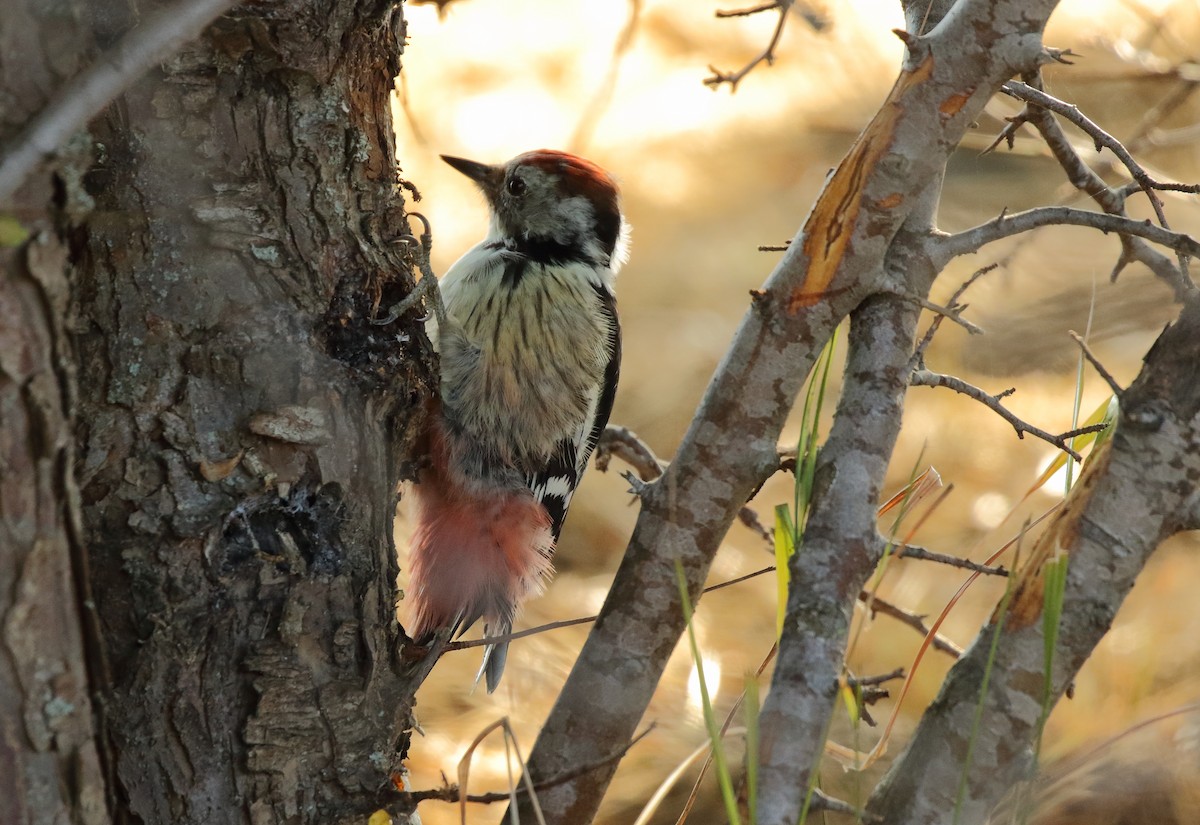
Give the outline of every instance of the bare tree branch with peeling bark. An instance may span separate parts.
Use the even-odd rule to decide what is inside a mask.
[[[909,373],[918,310],[939,271],[950,259],[1005,236],[1048,225],[1082,225],[1120,234],[1126,250],[1119,265],[1140,260],[1173,285],[1181,298],[1193,291],[1184,265],[1198,243],[1188,235],[1128,219],[1121,196],[1080,167],[1078,157],[1064,150],[1050,112],[1028,110],[1069,173],[1104,209],[1105,215],[1073,209],[1040,208],[949,237],[935,229],[934,212],[946,160],[984,104],[1015,75],[1036,78],[1039,66],[1064,54],[1044,48],[1040,34],[1056,2],[908,3],[907,57],[892,93],[834,173],[781,263],[757,292],[677,454],[662,477],[642,489],[638,524],[603,610],[533,751],[529,769],[534,777],[553,776],[594,749],[628,740],[684,624],[671,581],[673,564],[681,564],[695,599],[720,541],[747,497],[774,465],[775,443],[808,368],[840,320],[851,318],[850,350],[834,427],[820,455],[803,556],[793,557],[786,619],[775,673],[760,721],[758,821],[781,825],[797,821],[824,745],[856,596],[880,557],[874,509],[897,430]],[[945,822],[954,805],[945,798],[951,765],[963,766],[962,738],[972,689],[977,691],[981,645],[976,644],[955,669],[956,706],[934,705],[909,756],[869,802],[869,813],[889,822]],[[613,771],[601,770],[549,791],[541,801],[552,822],[585,822],[593,815]],[[979,821],[1005,782],[984,789],[985,770],[1011,784],[1028,765],[1015,755],[998,765],[998,752],[972,766],[968,821]],[[1066,672],[1078,666],[1094,644],[1068,622],[1060,664]],[[997,736],[1030,735],[1030,720],[995,717]],[[1030,665],[1015,653],[999,665],[1007,679]],[[1163,421],[1142,410],[1143,425],[1122,420],[1121,427],[1157,428]],[[947,764],[941,775],[917,767],[935,756]],[[1145,243],[1147,239],[1179,253],[1175,264]],[[1175,332],[1165,346],[1178,356],[1186,336]],[[1093,461],[1089,489],[1111,466]],[[1105,611],[1114,610],[1122,595],[1114,592]],[[1043,436],[1066,448],[1067,437]],[[1077,599],[1086,599],[1072,574]],[[1068,680],[1056,672],[1058,690]],[[1079,511],[1069,506],[1060,521]]]

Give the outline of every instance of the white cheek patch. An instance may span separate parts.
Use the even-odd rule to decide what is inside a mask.
[[[632,229],[631,224],[622,217],[620,231],[609,265],[612,275],[615,276],[628,259],[630,254]],[[611,287],[611,277],[609,285]]]

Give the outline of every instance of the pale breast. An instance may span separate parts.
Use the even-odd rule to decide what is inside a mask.
[[[546,265],[530,263],[514,278],[501,265],[477,277],[449,278],[443,289],[448,315],[456,321],[464,340],[453,345],[442,331],[443,397],[450,411],[474,436],[491,441],[503,458],[523,467],[538,466],[564,438],[574,438],[586,422],[597,395],[609,357],[609,328],[595,287],[589,281],[595,273],[583,264]],[[448,346],[468,349],[458,357],[447,358]]]

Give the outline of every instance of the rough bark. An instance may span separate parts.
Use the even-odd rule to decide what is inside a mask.
[[[96,747],[81,605],[71,559],[79,560],[78,499],[72,473],[74,454],[70,420],[72,379],[61,323],[69,291],[62,275],[66,252],[49,236],[20,251],[6,249],[0,279],[0,728],[0,821],[11,824],[73,822],[99,825],[108,822],[102,767]]]
[[[15,332],[39,360],[4,364],[5,423],[35,414],[26,447],[30,490],[12,506],[38,504],[34,534],[28,512],[5,510],[27,555],[12,561],[25,582],[60,584],[68,567],[64,481],[73,463],[82,493],[82,535],[101,632],[83,637],[93,660],[101,753],[108,765],[117,821],[200,823],[357,822],[382,799],[406,747],[413,692],[431,662],[405,662],[394,608],[397,565],[390,537],[396,487],[433,382],[430,353],[414,312],[383,326],[369,321],[411,290],[410,262],[395,237],[409,233],[395,185],[389,94],[403,44],[403,17],[389,2],[254,4],[221,18],[202,38],[136,84],[77,140],[81,150],[23,189],[21,201],[53,211],[70,252],[57,265],[71,277],[70,323],[82,379],[75,409],[76,462],[57,434],[73,411],[29,407],[34,378],[49,370],[43,333],[63,307],[30,316],[31,330]],[[59,738],[32,712],[52,713],[44,686],[22,682],[27,737],[50,759],[76,759],[83,778],[96,771],[85,730],[66,725],[77,716],[89,722],[83,678],[64,668],[63,703],[82,693]],[[157,6],[110,4],[90,9],[88,36],[103,49]],[[60,596],[40,608],[62,625],[74,621],[79,599]],[[36,283],[5,284],[6,304],[36,305]],[[28,10],[20,21],[49,43],[62,36]],[[90,51],[78,47],[72,69],[45,83],[44,95],[85,63]],[[65,803],[79,811],[97,809],[90,797]],[[46,647],[78,669],[83,657]],[[78,623],[60,644],[79,644]]]
[[[109,822],[102,760],[97,748],[86,648],[86,580],[77,577],[82,556],[73,436],[74,372],[69,336],[63,326],[69,297],[65,250],[53,234],[47,216],[52,189],[48,178],[40,178],[20,192],[0,214],[5,236],[15,231],[17,219],[37,235],[22,248],[11,235],[0,250],[0,821],[13,824],[74,822],[95,825]],[[32,3],[9,3],[0,17],[0,141],[7,141],[44,105],[52,91],[82,68],[91,45],[91,36],[80,24],[76,5]]]

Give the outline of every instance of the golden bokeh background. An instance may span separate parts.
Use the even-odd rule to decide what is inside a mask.
[[[398,157],[434,230],[434,270],[441,273],[485,232],[486,208],[468,181],[437,160],[440,152],[495,163],[532,148],[563,148],[586,155],[617,175],[633,232],[632,257],[617,281],[626,352],[613,422],[633,428],[664,459],[671,457],[739,320],[779,256],[756,248],[785,241],[800,227],[825,177],[887,94],[903,52],[891,29],[904,25],[897,0],[828,4],[829,27],[819,33],[793,15],[772,66],[760,65],[732,93],[704,86],[709,65],[733,71],[758,54],[771,37],[775,14],[717,20],[718,3],[657,0],[621,3],[457,0],[440,17],[434,5],[407,7],[410,40],[397,93]],[[1052,432],[1070,429],[1078,353],[1066,330],[1090,328],[1094,350],[1124,385],[1136,375],[1141,357],[1174,311],[1168,290],[1136,266],[1109,283],[1119,243],[1092,230],[1056,227],[954,261],[935,287],[933,300],[945,299],[976,267],[1002,263],[968,292],[969,317],[987,331],[977,338],[945,323],[928,354],[929,368],[958,375],[993,392],[1016,386],[1006,404],[1024,419]],[[1196,0],[1067,0],[1053,18],[1046,42],[1081,54],[1075,66],[1047,70],[1048,91],[1073,102],[1120,139],[1138,136],[1147,110],[1176,93],[1186,100],[1139,140],[1138,158],[1163,179],[1200,181],[1200,89],[1200,22]],[[1194,595],[1200,564],[1195,536],[1177,538],[1156,554],[1105,640],[1051,719],[1045,754],[1064,755],[1161,712],[1200,700],[1200,605]],[[912,390],[888,488],[900,488],[919,461],[934,466],[955,489],[915,540],[931,549],[981,560],[1062,494],[1061,480],[1017,504],[1055,451],[1042,441],[1016,438],[1011,427],[976,403],[943,390]],[[414,740],[410,768],[415,789],[455,780],[458,763],[477,733],[507,715],[527,753],[585,638],[586,626],[548,632],[513,644],[504,681],[495,695],[472,689],[478,651],[449,654],[417,694],[424,737]],[[1078,200],[1031,131],[1021,131],[1015,150],[979,155],[1020,104],[998,97],[951,162],[938,222],[947,231],[963,229],[1008,211]],[[619,472],[590,472],[575,501],[556,558],[558,574],[547,594],[525,608],[518,629],[597,612],[637,515]],[[598,821],[628,824],[669,772],[706,739],[687,642],[677,650],[643,722],[658,726],[623,762]],[[774,581],[767,576],[704,597],[695,625],[719,715],[725,713],[773,643],[775,617]],[[964,573],[906,560],[890,565],[879,595],[919,614],[937,614],[964,579]],[[849,665],[862,675],[909,666],[921,638],[889,618],[864,619]],[[724,581],[772,562],[760,538],[735,524],[713,566],[711,582]],[[950,666],[949,656],[931,652],[919,670],[889,752],[896,753]],[[1002,588],[985,580],[974,587],[942,629],[960,645],[969,644]],[[503,790],[508,784],[503,743],[493,735],[473,755],[471,792]],[[1166,195],[1172,227],[1200,237],[1200,198]],[[827,763],[823,775],[834,792],[865,799],[878,770],[859,778]],[[792,496],[789,478],[767,484],[752,504],[764,518]],[[425,825],[458,822],[457,807],[429,802],[420,809]],[[707,787],[691,822],[722,822],[715,790]],[[1107,397],[1106,385],[1086,371],[1084,416]],[[674,822],[693,770],[654,822]],[[471,806],[469,822],[496,823],[502,806]],[[840,712],[833,737],[850,745],[853,735]],[[1130,211],[1148,218],[1145,200],[1133,197]],[[401,549],[410,528],[402,514],[397,530]],[[858,744],[869,748],[877,732],[865,727]],[[1088,141],[1076,135],[1086,158],[1098,160]],[[873,710],[881,721],[892,711],[886,700]],[[1164,755],[1161,737],[1141,750]]]

